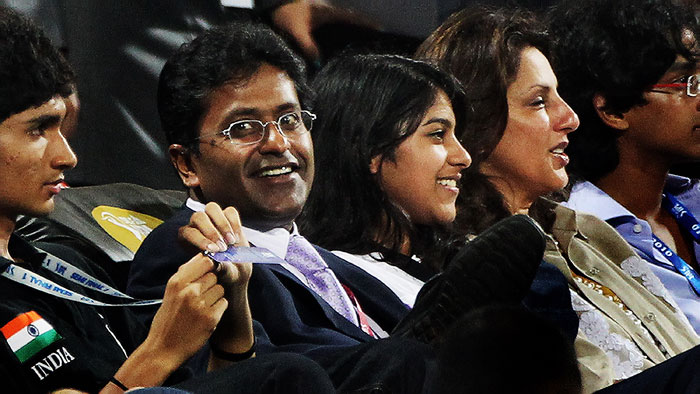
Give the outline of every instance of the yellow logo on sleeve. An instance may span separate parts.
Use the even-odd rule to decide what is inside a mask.
[[[148,234],[164,221],[151,216],[133,211],[115,207],[100,205],[93,209],[91,213],[93,217],[102,228],[113,238],[133,252],[135,253]]]

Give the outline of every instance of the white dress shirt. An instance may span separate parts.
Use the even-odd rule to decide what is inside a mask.
[[[368,255],[361,255],[351,254],[346,252],[334,250],[333,253],[339,257],[357,266],[376,278],[393,291],[405,305],[412,309],[418,293],[423,286],[424,282],[414,277],[397,267],[380,260],[381,256],[377,253],[373,253]]]

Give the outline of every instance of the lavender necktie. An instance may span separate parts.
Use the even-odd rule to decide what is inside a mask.
[[[303,236],[297,235],[292,235],[289,242],[287,252],[285,259],[288,263],[299,270],[307,280],[309,287],[319,295],[339,313],[353,323],[357,324],[356,316],[353,307],[349,303],[344,291],[332,272],[312,245]]]

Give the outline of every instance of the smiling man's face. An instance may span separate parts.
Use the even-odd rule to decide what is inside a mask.
[[[310,190],[314,172],[313,149],[310,133],[295,135],[290,138],[283,136],[273,124],[268,125],[262,141],[248,145],[235,145],[218,132],[225,129],[233,122],[248,119],[255,119],[263,122],[276,121],[281,115],[301,110],[294,83],[284,71],[264,63],[245,84],[226,84],[213,91],[208,97],[208,107],[200,123],[199,154],[191,154],[190,174],[182,180],[190,188],[198,191],[204,202],[216,202],[223,207],[232,206],[238,210],[244,225],[262,230],[274,227],[287,227],[301,212]]]

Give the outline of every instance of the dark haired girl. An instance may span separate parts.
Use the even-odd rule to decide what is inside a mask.
[[[472,159],[456,138],[461,132],[463,114],[454,112],[453,107],[462,108],[465,104],[464,94],[458,83],[449,75],[426,63],[395,56],[364,55],[335,59],[318,75],[314,83],[317,91],[316,111],[318,120],[312,132],[315,143],[316,175],[314,185],[303,215],[302,231],[317,244],[337,252],[343,258],[361,267],[385,282],[410,307],[424,281],[439,270],[448,249],[439,247],[446,243],[441,231],[452,223],[456,214],[455,204],[461,172],[470,165]]]

